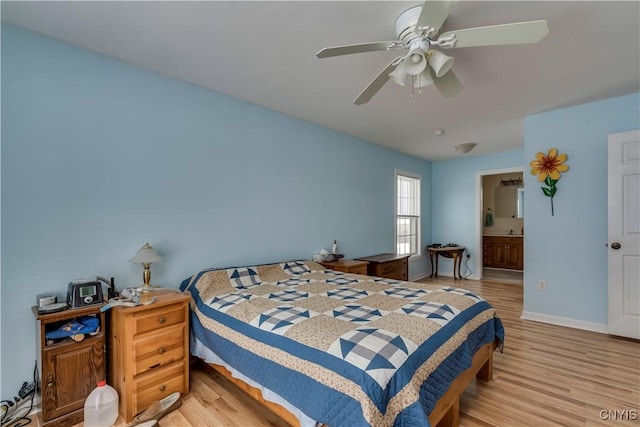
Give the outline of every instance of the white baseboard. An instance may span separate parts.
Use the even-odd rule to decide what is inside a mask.
[[[562,317],[538,313],[523,311],[520,319],[534,321],[561,326],[607,334],[608,332],[608,325]]]

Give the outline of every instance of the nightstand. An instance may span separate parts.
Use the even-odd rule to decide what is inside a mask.
[[[31,307],[37,321],[37,361],[40,374],[39,378],[43,426],[71,426],[81,422],[84,418],[84,404],[87,397],[100,381],[105,380],[105,356],[104,352],[105,338],[105,315],[99,310],[104,304],[82,307],[48,314],[39,313],[37,307]],[[47,345],[46,333],[57,329],[64,324],[72,320],[85,316],[93,316],[99,319],[100,330],[92,335],[86,335],[84,340],[76,342],[69,338],[60,339]]]
[[[368,262],[364,261],[354,260],[345,260],[341,259],[333,262],[321,262],[320,264],[329,269],[346,273],[350,273],[357,274],[367,275],[367,266]]]
[[[128,424],[140,412],[148,408],[153,401],[158,401],[174,392],[187,393],[189,386],[189,305],[190,297],[174,289],[164,288],[155,288],[150,296],[157,299],[155,303],[133,307],[116,306],[108,312],[110,326],[108,347],[109,357],[109,384],[116,389],[119,395],[119,412]]]

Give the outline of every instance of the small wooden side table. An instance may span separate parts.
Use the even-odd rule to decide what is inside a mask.
[[[351,273],[356,274],[367,275],[367,269],[368,261],[351,260],[347,260],[342,259],[332,262],[321,262],[320,264],[329,269],[346,273]]]
[[[99,304],[80,308],[68,309],[58,312],[45,314],[38,312],[38,307],[33,306],[32,311],[36,319],[37,339],[37,362],[40,375],[38,379],[40,387],[42,425],[54,427],[72,426],[82,422],[84,418],[84,402],[99,381],[106,379],[105,330],[106,323],[105,314],[99,310],[105,305]],[[92,316],[98,318],[100,330],[92,335],[88,335],[80,342],[76,342],[69,338],[60,339],[47,345],[46,333],[57,329],[67,322],[85,316]]]
[[[461,272],[460,274],[462,255],[466,248],[462,246],[456,246],[434,247],[428,246],[425,248],[429,251],[429,256],[431,269],[431,273],[429,277],[437,277],[438,273],[438,255],[448,258],[453,258],[453,274],[454,280],[461,279]],[[457,278],[456,275],[456,267],[457,269]],[[435,269],[433,268],[435,263]]]

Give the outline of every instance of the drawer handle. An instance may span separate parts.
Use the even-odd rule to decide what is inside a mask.
[[[163,385],[159,388],[160,392],[164,392],[166,389],[166,385]]]
[[[149,366],[149,369],[153,369],[158,367],[161,366],[161,362],[160,362],[158,363],[157,363],[151,366]]]
[[[160,354],[164,354],[166,350],[164,347],[160,347],[158,350],[159,355]]]
[[[158,320],[160,324],[164,324],[166,322],[166,318],[162,316],[162,318],[161,316]]]

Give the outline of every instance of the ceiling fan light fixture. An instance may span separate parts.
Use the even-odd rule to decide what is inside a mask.
[[[421,73],[426,69],[427,65],[427,60],[425,55],[425,51],[419,47],[417,47],[410,50],[407,56],[408,60],[403,61],[404,69],[407,74],[415,76]]]
[[[421,88],[425,87],[434,83],[429,69],[427,67],[426,69],[416,76],[413,76],[413,87],[416,88]]]
[[[455,58],[449,56],[439,51],[435,50],[429,50],[429,64],[436,74],[436,77],[440,78],[450,70],[454,62]]]
[[[401,86],[405,86],[408,75],[404,68],[404,61],[403,61],[396,67],[394,71],[389,74],[389,77],[396,83]]]
[[[463,153],[467,153],[471,151],[477,144],[475,143],[462,143],[464,144],[459,144],[455,146],[455,149]]]

